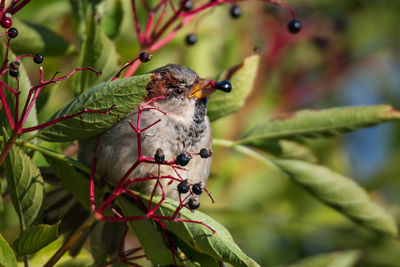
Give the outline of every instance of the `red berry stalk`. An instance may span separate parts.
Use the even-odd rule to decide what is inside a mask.
[[[43,79],[43,69],[41,66],[39,69],[40,80],[39,84],[30,88],[22,112],[19,109],[19,96],[21,92],[19,85],[19,74],[20,60],[27,57],[32,57],[35,63],[40,64],[43,62],[43,54],[29,55],[24,55],[18,56],[15,60],[8,64],[9,61],[10,41],[18,35],[18,31],[14,28],[11,28],[3,34],[7,39],[6,55],[4,60],[0,69],[0,77],[7,73],[12,77],[16,79],[17,87],[13,88],[9,85],[1,80],[0,81],[0,98],[7,120],[12,132],[0,154],[0,165],[1,165],[18,137],[22,134],[44,128],[65,120],[78,116],[84,113],[99,113],[108,114],[111,108],[105,111],[90,110],[86,109],[75,114],[69,115],[65,115],[61,117],[33,127],[24,128],[24,125],[30,113],[36,102],[38,97],[44,86],[64,80],[68,78],[75,73],[79,71],[93,71],[99,75],[102,73],[91,68],[78,68],[65,75],[60,77],[56,77],[59,71],[54,74],[51,79],[47,80]],[[8,90],[14,97],[14,104],[15,108],[12,112],[9,104],[7,101],[6,95],[4,90]],[[28,3],[26,1],[22,1],[20,5]],[[19,1],[14,1],[14,6]],[[0,6],[1,11],[1,7],[1,1]]]
[[[144,51],[153,52],[161,48],[173,39],[179,31],[181,29],[187,25],[195,16],[203,11],[213,8],[219,5],[229,4],[241,2],[243,0],[217,0],[194,6],[192,0],[182,0],[177,8],[174,6],[173,1],[167,0],[161,0],[153,7],[145,0],[141,0],[142,5],[144,6],[148,13],[146,24],[145,24],[143,28],[139,21],[137,8],[135,0],[131,0],[132,10],[134,25],[141,49]],[[295,19],[295,15],[293,9],[287,3],[274,0],[255,0],[285,7],[290,12],[291,20],[288,25],[288,29],[293,33],[299,32],[301,27],[301,23]],[[124,75],[126,77],[133,75],[141,63],[138,60],[135,64],[131,65]],[[234,6],[231,10],[231,15],[235,18],[240,16],[238,7]],[[190,44],[194,44],[197,40],[197,36],[193,34],[187,41]]]

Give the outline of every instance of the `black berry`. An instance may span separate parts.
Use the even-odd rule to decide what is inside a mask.
[[[17,37],[18,33],[18,30],[15,28],[11,28],[7,31],[9,32],[7,33],[9,38],[12,39],[16,37]]]
[[[7,28],[6,29],[11,27],[12,25],[12,21],[11,14],[9,13],[4,13],[4,14],[1,20],[0,19],[0,24],[3,28]]]
[[[215,85],[215,89],[218,89],[228,93],[231,92],[232,88],[232,86],[230,82],[226,80],[218,82]]]
[[[155,162],[159,163],[163,163],[165,159],[165,156],[163,152],[160,148],[158,148],[155,155],[154,156]]]
[[[20,63],[19,61],[12,61],[9,65],[9,75],[13,77],[17,77],[19,75],[19,71]]]
[[[176,164],[181,166],[185,166],[189,163],[191,159],[191,155],[187,153],[183,153],[179,154],[176,158]]]
[[[143,63],[150,61],[151,61],[152,58],[152,54],[151,54],[147,52],[141,52],[139,55],[139,60]]]
[[[33,60],[36,64],[40,64],[42,63],[44,58],[42,54],[38,53],[39,54],[34,55]]]
[[[183,180],[185,181],[180,182],[177,187],[178,192],[182,194],[184,194],[188,192],[189,192],[190,186],[187,181],[188,180]]]
[[[19,74],[19,70],[18,69],[14,70],[16,69],[10,69],[9,71],[9,75],[13,77],[18,77]]]
[[[237,19],[241,16],[243,12],[241,8],[237,5],[236,4],[232,5],[232,6],[230,10],[230,14],[233,19]]]
[[[188,0],[185,4],[184,8],[182,9],[187,12],[192,10],[193,6],[193,2],[190,0]],[[185,0],[181,1],[183,2]]]
[[[192,198],[190,199],[189,200],[188,205],[191,210],[194,210],[199,208],[200,204],[200,202],[198,198]]]
[[[198,182],[196,185],[195,183],[192,187],[192,192],[197,195],[198,195],[202,194],[203,190],[200,184]]]
[[[209,152],[212,152],[206,149],[207,148],[202,148],[199,153],[201,158],[207,158],[211,156],[211,153]]]
[[[192,34],[188,34],[186,37],[186,43],[189,45],[194,45],[198,40],[198,38],[196,34],[190,33]]]
[[[299,33],[301,29],[302,25],[300,21],[296,19],[291,20],[288,24],[288,26],[287,26],[290,33],[295,34]]]

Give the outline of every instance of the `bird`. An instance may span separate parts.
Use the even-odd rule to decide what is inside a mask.
[[[89,166],[95,156],[97,163],[96,174],[109,183],[116,185],[138,158],[137,136],[130,124],[137,126],[139,107],[154,98],[160,98],[150,104],[153,109],[144,110],[141,115],[140,124],[142,129],[152,125],[142,133],[141,140],[142,154],[146,157],[153,157],[157,151],[162,151],[165,159],[170,161],[176,159],[178,155],[187,154],[190,160],[184,171],[180,171],[179,176],[188,184],[198,184],[204,187],[209,176],[212,157],[203,157],[197,156],[190,159],[190,154],[197,153],[203,148],[210,152],[212,148],[212,134],[210,122],[207,116],[206,108],[208,95],[219,89],[227,92],[227,81],[217,82],[202,78],[194,71],[186,67],[175,64],[169,64],[149,72],[153,75],[151,80],[146,87],[147,95],[138,107],[101,135],[96,148],[96,140],[80,140],[78,158],[82,162]],[[143,163],[133,170],[129,177],[147,177],[151,174],[158,174],[158,164]],[[165,179],[161,181],[166,196],[178,201],[180,192],[176,189],[180,181]],[[131,187],[145,194],[151,194],[154,188],[156,180],[134,182]],[[166,175],[177,176],[170,166],[160,165],[159,175]],[[161,186],[154,193],[161,195]]]
[[[207,97],[215,91],[220,90],[227,92],[231,92],[232,86],[227,80],[218,82],[202,78],[194,71],[186,67],[175,64],[169,64],[151,71],[151,80],[144,89],[147,95],[135,109],[98,137],[79,140],[78,160],[90,167],[96,157],[96,176],[101,178],[95,182],[116,185],[138,158],[137,135],[130,125],[137,125],[140,108],[152,99],[156,99],[147,106],[152,108],[141,112],[140,129],[146,129],[141,135],[141,145],[143,157],[152,157],[161,152],[166,161],[173,161],[181,155],[188,155],[190,161],[184,166],[184,170],[177,170],[182,181],[164,179],[160,181],[166,197],[176,200],[185,199],[189,208],[196,210],[199,206],[199,196],[186,191],[182,194],[178,189],[179,184],[196,185],[196,191],[201,191],[206,185],[212,161],[212,132],[210,122],[207,116]],[[71,197],[70,193],[62,193],[61,188],[50,192],[48,199],[54,198],[58,200],[54,204],[48,203],[46,211],[48,224],[62,219],[61,230],[70,236],[88,216],[89,212],[78,203],[65,200]],[[117,255],[117,244],[122,237],[125,229],[123,225],[107,222],[97,222],[96,230],[90,230],[91,245],[95,255]],[[128,177],[146,177],[150,174],[155,174],[177,176],[175,172],[170,166],[146,163],[141,163]],[[145,194],[152,194],[156,180],[131,183],[131,188]],[[70,251],[70,255],[76,255],[82,246],[89,234],[82,237]],[[60,203],[68,204],[71,208],[61,212]],[[162,191],[160,186],[154,193],[160,195]],[[104,233],[112,231],[112,238]],[[81,211],[79,218],[73,215]],[[190,154],[197,154],[191,158]]]

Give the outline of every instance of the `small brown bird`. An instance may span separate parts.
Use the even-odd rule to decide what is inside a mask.
[[[140,123],[142,130],[160,119],[160,122],[152,126],[143,132],[141,139],[143,157],[153,157],[159,148],[163,153],[167,162],[176,159],[178,155],[185,153],[198,153],[203,148],[210,150],[212,146],[212,140],[210,123],[206,113],[207,96],[218,89],[230,91],[230,82],[216,82],[201,78],[193,70],[174,64],[170,64],[150,72],[154,75],[146,88],[147,94],[141,105],[155,97],[166,97],[150,103],[152,107],[165,112],[165,114],[153,109],[142,112]],[[99,144],[96,151],[97,163],[97,174],[115,185],[119,181],[138,158],[137,135],[127,122],[131,121],[136,127],[139,109],[137,108],[111,128],[101,135]],[[199,184],[204,187],[208,178],[212,159],[195,156],[189,162],[185,169],[179,172],[180,176],[190,184]],[[80,141],[79,159],[90,166],[94,155],[95,147],[94,140]],[[147,177],[150,173],[157,175],[159,166],[155,164],[142,163],[128,177]],[[171,182],[166,178],[162,183],[167,197],[177,200],[179,193],[177,189],[178,181]],[[133,183],[132,188],[151,195],[156,180],[142,182]],[[160,169],[160,175],[170,175],[177,176],[170,166],[162,165]],[[161,194],[160,187],[155,194]]]
[[[140,122],[143,129],[160,119],[160,122],[144,131],[141,137],[142,151],[144,157],[154,157],[156,153],[162,151],[167,162],[176,159],[178,155],[186,153],[199,153],[202,149],[208,153],[212,145],[211,128],[206,113],[207,96],[218,89],[227,92],[231,91],[231,84],[227,81],[217,82],[200,78],[196,72],[185,67],[174,64],[170,64],[152,71],[153,75],[151,80],[146,87],[147,95],[140,105],[155,97],[166,97],[152,102],[151,106],[163,111],[166,115],[156,110],[143,111]],[[127,171],[138,158],[137,136],[134,130],[128,125],[130,120],[135,127],[137,123],[139,106],[115,125],[100,136],[99,144],[96,150],[96,138],[79,141],[79,159],[88,166],[92,165],[93,156],[97,157],[96,174],[112,184],[117,184]],[[45,223],[54,223],[62,219],[60,231],[69,235],[77,229],[89,215],[88,211],[72,198],[70,194],[60,188],[49,193],[47,207],[45,213]],[[97,222],[94,228],[82,237],[70,251],[70,255],[76,255],[90,233],[91,247],[95,257],[103,255],[118,255],[118,245],[123,235],[125,228],[123,224],[107,222]],[[192,187],[192,192],[201,191],[204,187],[208,178],[212,159],[203,155],[193,156],[183,170],[178,170],[180,175],[188,184],[197,185]],[[158,175],[158,164],[141,163],[128,177],[140,177],[147,176],[151,173]],[[166,179],[162,183],[167,197],[177,200],[179,195],[178,188],[179,181],[169,184],[170,180]],[[151,194],[154,187],[155,181],[133,183],[131,187],[144,193]],[[160,165],[160,175],[168,175],[177,176],[170,166]],[[186,201],[190,206],[197,208],[199,204],[198,196],[194,195]],[[61,208],[61,203],[68,208]],[[159,189],[156,194],[162,194]],[[54,198],[59,201],[50,201]]]

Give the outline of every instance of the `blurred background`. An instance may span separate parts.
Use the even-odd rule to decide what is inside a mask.
[[[262,59],[254,89],[239,112],[215,122],[213,128],[215,139],[239,140],[244,133],[270,116],[307,108],[315,109],[340,106],[388,103],[399,108],[400,92],[400,1],[346,0],[327,1],[319,0],[287,0],[304,26],[299,34],[294,35],[287,32],[287,24],[290,18],[286,9],[262,2],[250,1],[238,3],[244,12],[238,20],[230,17],[230,5],[225,5],[200,14],[167,45],[153,54],[153,60],[141,66],[137,73],[142,73],[169,63],[183,64],[195,70],[203,77],[213,77],[226,68],[236,64],[252,53],[255,47],[260,50]],[[400,266],[400,245],[398,241],[380,236],[361,228],[332,209],[324,205],[287,179],[257,162],[227,149],[215,146],[212,173],[207,187],[217,202],[213,204],[203,195],[201,210],[223,224],[232,234],[235,240],[245,252],[263,266],[288,265],[301,259],[322,253],[354,249],[361,250],[361,257],[353,266]],[[400,134],[398,125],[391,123],[334,138],[310,140],[308,144],[318,157],[318,162],[354,179],[370,192],[373,199],[382,205],[400,221],[400,185],[399,181],[400,165]],[[18,13],[19,18],[44,25],[55,30],[79,50],[79,45],[72,8],[68,1],[62,0],[47,1],[35,0]],[[115,40],[122,64],[138,55],[139,48],[134,29],[129,1],[123,0],[124,14],[121,30]],[[39,104],[39,120],[43,121],[75,95],[73,90],[64,84],[61,91],[57,85],[46,93]],[[72,52],[65,56],[45,55],[44,67],[46,75],[51,76],[57,68],[65,72],[79,66],[76,53]],[[10,204],[6,206],[0,224],[0,230],[12,228],[14,215]],[[190,33],[197,33],[199,42],[192,46],[185,45],[185,36]],[[32,64],[32,80],[38,79],[37,68]],[[46,165],[43,159],[36,157],[37,162]],[[4,234],[10,238],[12,231]]]

